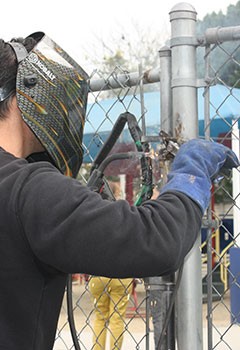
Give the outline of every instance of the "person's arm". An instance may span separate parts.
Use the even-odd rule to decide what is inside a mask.
[[[172,272],[177,269],[192,246],[200,229],[202,213],[199,207],[185,195],[177,192],[163,194],[155,201],[149,201],[140,207],[132,207],[125,201],[108,202],[75,180],[66,177],[46,167],[32,173],[22,190],[19,205],[19,217],[32,250],[39,260],[61,271],[69,273],[78,272],[113,277],[153,276]]]
[[[222,145],[212,142],[200,140],[191,140],[182,146],[174,159],[167,183],[162,189],[160,195],[156,201],[145,202],[141,207],[130,207],[126,201],[109,202],[102,200],[101,196],[80,185],[77,181],[67,178],[52,170],[43,167],[37,171],[33,172],[26,182],[19,198],[19,216],[22,226],[29,241],[32,250],[41,261],[65,272],[80,272],[113,277],[144,276],[151,276],[170,273],[177,269],[192,246],[201,226],[201,218],[210,200],[211,181],[222,171],[228,171],[239,164],[235,154],[228,148]]]

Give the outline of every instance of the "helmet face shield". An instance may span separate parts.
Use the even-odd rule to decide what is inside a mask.
[[[60,171],[66,175],[76,177],[82,162],[83,153],[82,142],[83,130],[85,119],[88,91],[87,74],[69,55],[47,36],[42,33],[36,33],[31,36],[39,41],[30,53],[19,63],[18,68],[16,86],[16,91],[18,106],[24,120],[43,145],[57,167]]]

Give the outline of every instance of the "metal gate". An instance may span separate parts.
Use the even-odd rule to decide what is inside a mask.
[[[190,4],[180,3],[173,7],[170,13],[172,33],[168,46],[161,48],[159,52],[160,66],[146,72],[142,66],[137,73],[129,73],[117,67],[104,78],[96,71],[91,77],[88,109],[84,140],[85,157],[83,166],[79,175],[79,180],[86,183],[88,179],[90,166],[107,137],[119,114],[129,112],[135,115],[142,130],[142,140],[150,142],[154,168],[154,183],[160,187],[162,181],[164,164],[160,164],[155,154],[159,151],[159,131],[163,130],[178,139],[186,140],[197,137],[201,137],[223,143],[234,150],[239,155],[240,84],[240,27],[222,28],[210,28],[200,36],[196,36],[196,11]],[[227,349],[236,350],[240,319],[240,298],[239,217],[239,194],[240,178],[238,170],[234,170],[232,178],[224,179],[213,186],[211,204],[204,217],[201,233],[193,249],[186,258],[175,302],[175,329],[173,350],[175,346],[179,350],[220,350]],[[154,349],[154,337],[150,298],[151,289],[146,281],[135,278],[130,281],[119,281],[123,291],[119,302],[110,295],[113,281],[104,281],[98,278],[103,293],[97,297],[93,288],[98,282],[91,276],[86,276],[82,270],[72,278],[72,304],[76,333],[81,349],[101,349],[102,339],[107,329],[106,337],[109,349],[111,340],[115,349],[119,349],[122,341],[122,349]],[[106,170],[111,183],[117,185],[120,196],[133,203],[140,187],[138,164],[134,162],[134,168],[127,162]],[[59,321],[54,350],[74,349],[68,322],[66,292]],[[124,129],[114,151],[132,151],[132,145],[128,130]],[[103,296],[112,305],[110,316],[106,317],[99,305]],[[122,330],[117,336],[110,322],[116,315],[121,321]],[[104,325],[101,331],[95,329],[95,320],[100,314]],[[145,92],[145,85],[156,83],[156,92]],[[224,80],[230,66],[232,74],[231,86]],[[198,68],[201,64],[204,68],[204,76],[200,78]],[[165,279],[159,283],[167,285]],[[120,308],[124,303],[125,311]],[[162,346],[161,350],[170,349]]]

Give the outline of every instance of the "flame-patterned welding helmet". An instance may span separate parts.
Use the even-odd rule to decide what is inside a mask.
[[[37,42],[34,48],[19,62],[17,74],[16,87],[16,93],[18,105],[24,120],[40,141],[58,169],[66,175],[76,177],[82,162],[83,155],[82,140],[86,109],[88,91],[87,74],[68,54],[46,35],[40,31],[31,35]]]

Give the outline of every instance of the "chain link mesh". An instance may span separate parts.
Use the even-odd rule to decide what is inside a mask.
[[[72,286],[73,312],[77,336],[81,349],[94,350],[105,349],[104,342],[111,344],[111,349],[120,349],[122,343],[122,348],[129,349],[147,349],[153,341],[152,328],[150,330],[146,291],[144,281],[140,279],[107,279],[99,277],[87,276],[81,273],[72,276],[73,282]],[[84,136],[83,140],[84,154],[83,164],[79,176],[80,182],[87,183],[91,165],[103,144],[106,140],[114,124],[121,113],[129,112],[135,115],[141,128],[142,121],[147,111],[141,96],[141,79],[139,78],[136,85],[130,87],[128,74],[117,66],[107,78],[96,71],[92,73],[91,81],[103,81],[107,84],[99,91],[90,91]],[[126,161],[120,163],[116,161],[116,166],[110,165],[106,171],[109,182],[117,185],[119,192],[117,196],[124,198],[128,197],[129,202],[133,203],[140,188],[139,160],[133,165]],[[66,294],[65,294],[59,321],[54,348],[56,350],[75,349],[71,336],[68,321]],[[126,152],[136,149],[127,128],[125,128],[112,152]],[[120,175],[128,175],[126,180],[129,194],[120,189]],[[118,88],[106,89],[109,81],[119,86]],[[155,173],[157,179],[157,169],[155,165]],[[154,134],[159,132],[159,125]],[[151,134],[154,129],[150,129]],[[95,324],[97,318],[98,325]]]
[[[203,222],[202,235],[203,320],[204,340],[204,349],[231,350],[236,350],[236,341],[239,332],[240,314],[235,312],[232,303],[232,296],[240,289],[240,268],[236,271],[232,268],[231,259],[235,258],[234,249],[239,248],[240,234],[234,226],[234,215],[239,215],[239,192],[234,191],[234,181],[238,181],[238,170],[234,177],[225,178],[213,186],[211,205]],[[110,279],[106,284],[102,283],[102,292],[98,298],[94,295],[91,285],[92,277],[79,274],[73,276],[73,310],[78,338],[81,349],[101,349],[101,339],[106,329],[108,343],[113,339],[114,349],[120,349],[121,339],[123,335],[123,349],[154,349],[153,330],[151,316],[149,310],[149,296],[143,280],[133,279],[127,286],[120,280],[123,291],[122,296],[117,302],[111,295]],[[84,162],[79,177],[80,181],[86,183],[88,179],[90,166],[99,150],[105,141],[119,114],[127,111],[133,113],[137,118],[141,127],[146,125],[146,133],[152,136],[158,135],[160,128],[159,123],[150,123],[151,116],[144,102],[147,93],[142,94],[141,85],[141,78],[136,85],[131,86],[128,74],[118,66],[106,78],[96,71],[92,73],[91,80],[101,80],[105,82],[99,90],[94,89],[90,92],[84,140]],[[205,58],[207,65],[203,95],[210,112],[204,111],[204,118],[199,111],[199,118],[203,120],[203,129],[199,136],[222,143],[230,147],[239,140],[238,126],[239,122],[239,114],[234,112],[239,104],[240,111],[239,76],[238,72],[240,63],[239,58],[240,43],[236,41],[233,45],[219,43],[207,48]],[[54,350],[74,349],[74,347],[69,328],[65,295],[59,321]],[[118,166],[110,171],[108,175],[112,181],[120,182],[119,175],[125,174],[132,171],[132,176],[128,180],[132,186],[131,202],[139,188],[139,173],[134,173],[129,165],[125,163],[122,169]],[[131,139],[127,130],[124,130],[116,150],[130,150]],[[116,337],[109,321],[118,315],[123,326]],[[107,299],[112,305],[111,313],[106,317],[99,305],[102,297]],[[94,324],[97,315],[101,320],[104,326],[101,332],[96,331]],[[226,80],[226,73],[230,66],[233,74],[231,87]],[[123,303],[123,296],[127,301],[125,314],[120,312],[118,305]],[[154,101],[156,108],[154,113],[159,114],[159,102],[157,97]],[[156,165],[155,174],[155,182],[159,182],[159,170]],[[214,87],[218,87],[218,98],[211,92]],[[221,54],[223,58],[220,63],[216,58]],[[112,86],[117,85],[113,88],[109,88],[109,80]],[[218,127],[222,131],[217,133]]]
[[[232,260],[231,255],[234,255],[235,248],[239,248],[239,233],[234,225],[234,216],[239,216],[239,206],[238,202],[239,192],[234,193],[234,187],[239,180],[239,170],[234,170],[235,174],[215,184],[212,193],[212,199],[208,217],[213,221],[215,227],[208,228],[206,239],[202,246],[203,258],[203,269],[205,275],[203,279],[203,289],[204,295],[203,312],[204,318],[203,325],[208,329],[208,344],[205,349],[237,349],[237,344],[236,340],[239,332],[239,311],[235,312],[236,297],[234,297],[235,293],[239,293],[239,273],[235,273],[233,266],[237,263]],[[207,138],[211,137],[215,141],[222,143],[231,148],[235,142],[239,151],[239,136],[238,127],[240,114],[238,112],[240,106],[239,83],[239,76],[238,72],[240,61],[240,41],[233,43],[220,43],[207,48],[205,58],[208,65],[207,69],[208,73],[206,77],[207,85],[205,89],[205,99],[210,111],[205,121],[204,136]],[[211,91],[216,86],[220,86],[219,96],[214,95]],[[229,86],[229,75],[225,72],[232,72],[231,86]],[[221,56],[221,61],[215,58]],[[219,129],[222,132],[215,132]]]

